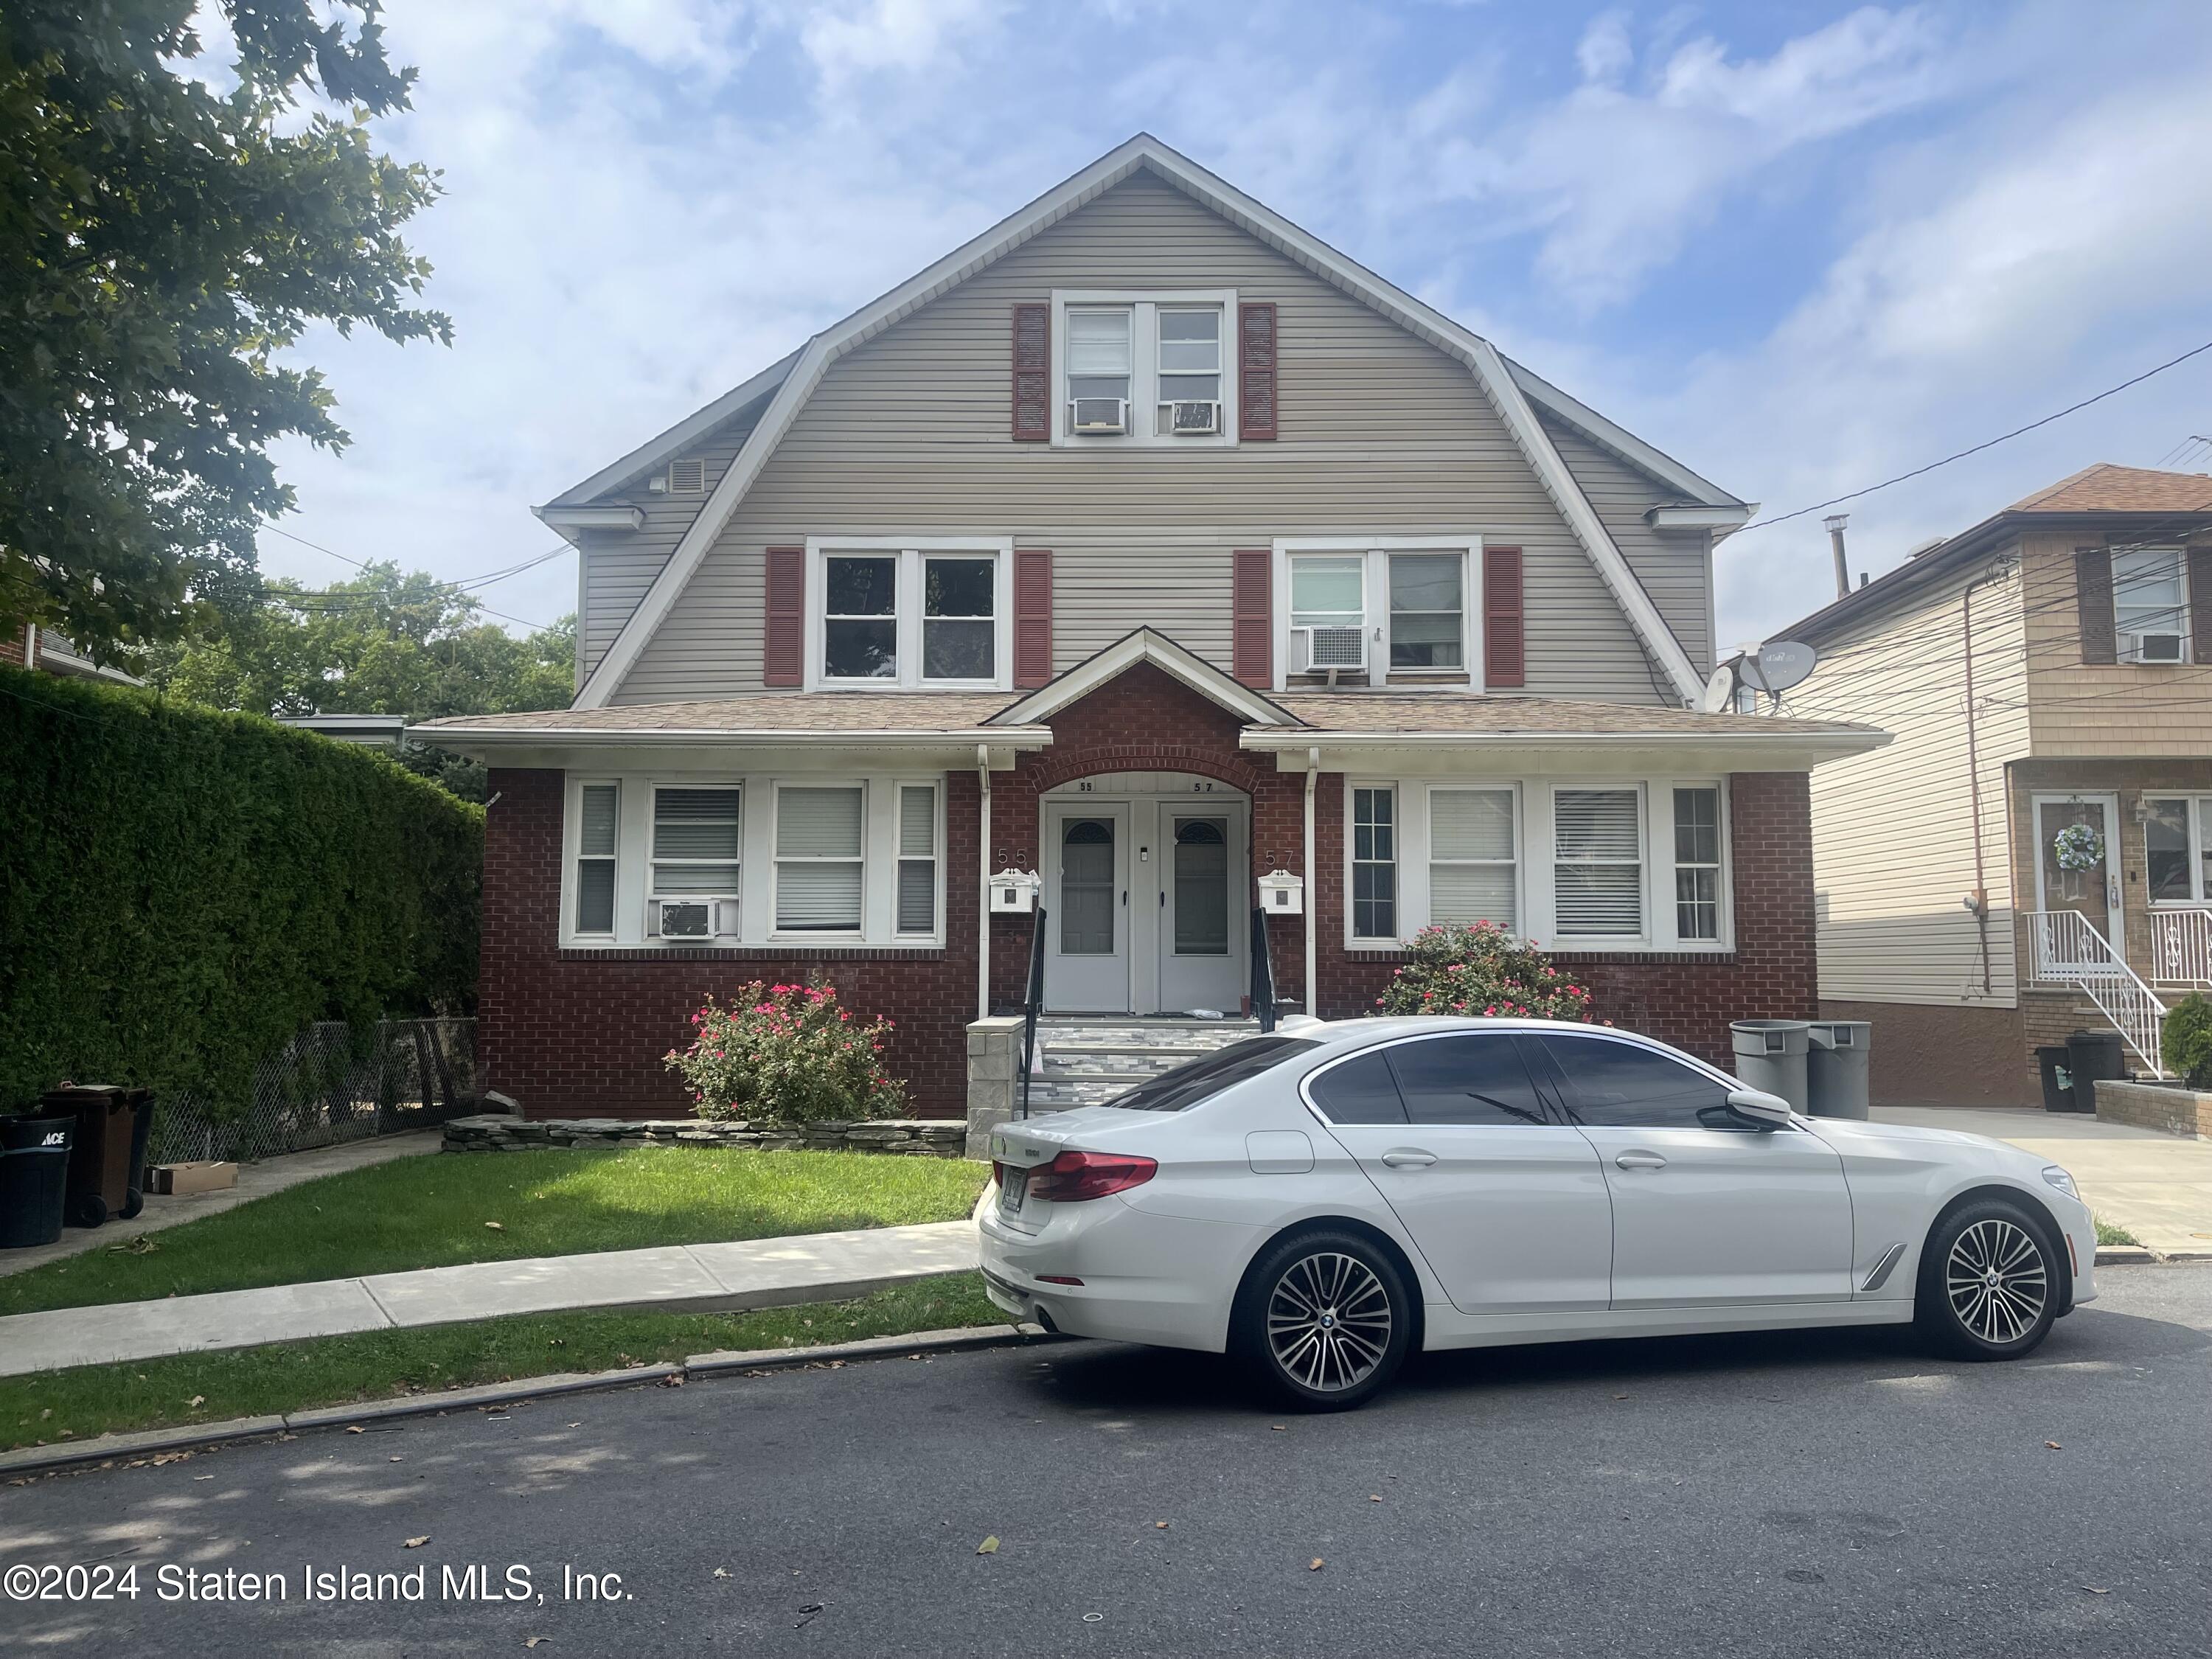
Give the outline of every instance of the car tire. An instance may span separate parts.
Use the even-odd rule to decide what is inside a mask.
[[[1366,1237],[1348,1231],[1317,1228],[1279,1240],[1262,1252],[1245,1277],[1231,1317],[1231,1351],[1273,1401],[1304,1411],[1327,1412],[1356,1408],[1389,1384],[1401,1366],[1412,1341],[1415,1307],[1398,1263]]]
[[[1977,1361],[2016,1359],[2033,1351],[2045,1337],[2063,1301],[2064,1258],[2047,1222],[2021,1204],[1997,1197],[1969,1202],[1942,1218],[1931,1231],[1922,1255],[1917,1285],[1915,1325],[1933,1347],[1952,1357]]]

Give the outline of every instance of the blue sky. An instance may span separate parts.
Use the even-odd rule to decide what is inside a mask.
[[[301,511],[285,527],[356,558],[391,556],[455,580],[500,568],[556,544],[527,512],[1141,129],[1149,130],[1723,485],[1779,513],[1877,481],[2043,415],[2212,337],[2212,15],[2203,3],[1577,5],[1508,1],[1195,5],[1179,0],[1036,4],[965,0],[388,0],[391,49],[421,70],[413,112],[383,125],[388,147],[441,169],[447,194],[412,234],[437,268],[428,297],[456,318],[452,349],[316,337],[307,355],[327,370],[356,444],[341,458],[286,450]],[[1875,569],[2094,459],[2154,466],[2212,423],[2212,353],[2088,412],[1853,507],[1854,562]],[[1830,579],[1817,515],[1724,543],[1717,573],[1722,641],[1752,640],[1813,608]],[[501,612],[544,622],[573,607],[572,556],[485,589]],[[263,538],[265,568],[322,581],[344,567],[278,537]]]

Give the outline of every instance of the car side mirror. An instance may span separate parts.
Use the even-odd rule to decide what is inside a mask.
[[[1730,1115],[1753,1129],[1770,1132],[1787,1127],[1793,1121],[1794,1111],[1786,1100],[1767,1092],[1748,1088],[1739,1088],[1729,1091],[1724,1098]]]

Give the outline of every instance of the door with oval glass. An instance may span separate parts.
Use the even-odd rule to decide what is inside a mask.
[[[1167,807],[1163,809],[1160,835],[1166,857],[1156,904],[1160,920],[1158,945],[1158,1005],[1162,1012],[1238,1012],[1245,989],[1243,944],[1237,925],[1245,908],[1235,902],[1248,860],[1243,852],[1242,815],[1220,809],[1188,811]]]
[[[1126,804],[1048,807],[1046,824],[1048,848],[1043,885],[1047,945],[1044,1001],[1052,1011],[1125,1013],[1130,1010],[1129,808]]]

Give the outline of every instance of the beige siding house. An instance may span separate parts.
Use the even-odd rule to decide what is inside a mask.
[[[1876,1097],[2033,1104],[2041,1098],[2033,1051],[2085,1026],[2122,1030],[2136,1068],[2157,1070],[2157,1020],[2172,998],[2212,978],[2212,477],[2099,465],[2017,503],[1787,629],[1821,653],[1816,672],[1786,700],[1796,717],[1872,722],[1894,735],[1889,747],[1824,769],[1813,783],[1821,999],[1833,1017],[1876,1020]]]
[[[958,1109],[969,1022],[1037,1005],[1049,1019],[1194,1021],[1231,1030],[1289,1006],[1336,1015],[1367,1009],[1422,927],[1484,921],[1539,940],[1586,973],[1613,1018],[1723,1057],[1729,1016],[1812,1011],[1814,915],[1806,781],[1813,768],[1881,741],[1860,726],[1691,712],[1712,660],[1711,549],[1750,507],[1152,138],[1139,137],[538,511],[580,549],[578,695],[570,711],[436,723],[435,740],[492,765],[482,1011],[490,1076],[533,1113],[649,1113],[677,1103],[658,1061],[701,997],[766,979],[835,978],[850,1001],[898,1021],[892,1059],[926,1109]]]

